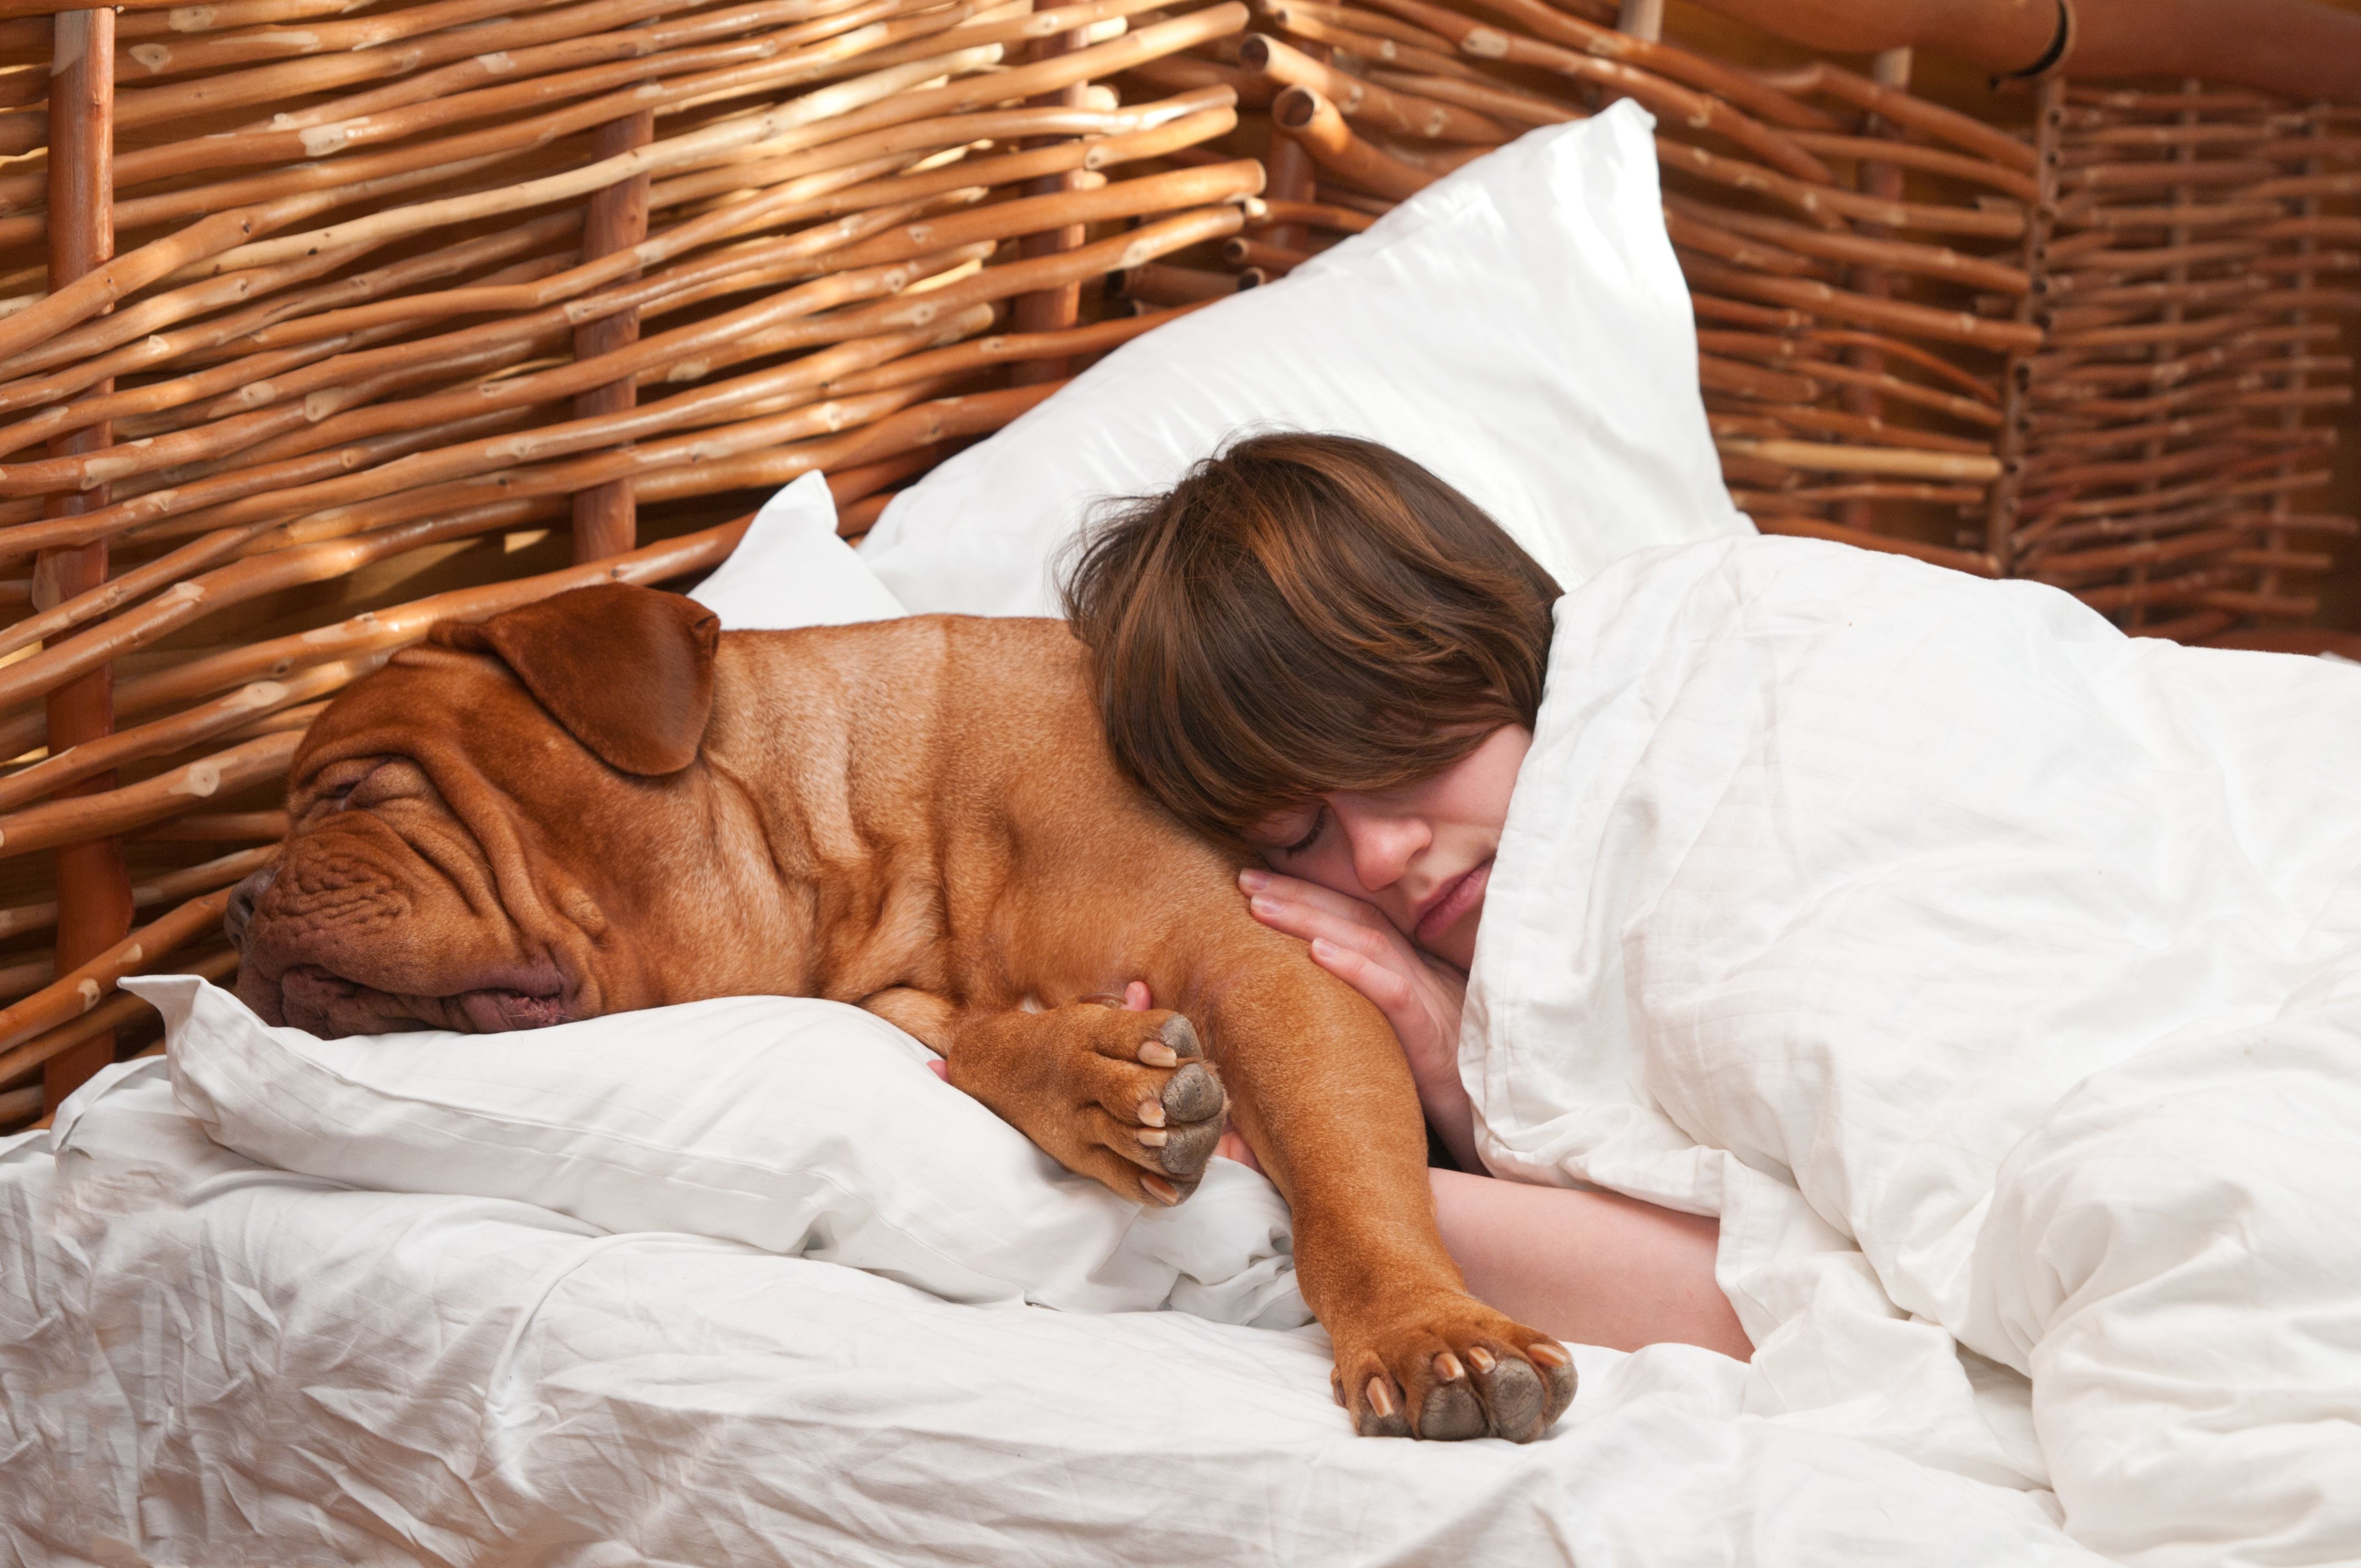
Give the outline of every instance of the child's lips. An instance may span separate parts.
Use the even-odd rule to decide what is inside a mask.
[[[1432,946],[1483,898],[1493,861],[1488,858],[1442,890],[1417,919],[1411,935],[1422,946]]]

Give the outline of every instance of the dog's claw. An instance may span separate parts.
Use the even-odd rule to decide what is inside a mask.
[[[1543,1431],[1569,1409],[1576,1391],[1577,1380],[1570,1354],[1554,1342],[1541,1342],[1526,1347],[1528,1355],[1546,1384],[1547,1395],[1542,1424]]]
[[[1366,1408],[1356,1421],[1360,1435],[1406,1437],[1410,1435],[1409,1422],[1400,1410],[1387,1379],[1381,1376],[1372,1376],[1365,1388]]]

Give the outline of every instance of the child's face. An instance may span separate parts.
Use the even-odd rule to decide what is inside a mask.
[[[1517,773],[1532,737],[1520,725],[1498,729],[1465,759],[1434,777],[1370,795],[1337,792],[1259,824],[1249,836],[1276,871],[1370,903],[1418,946],[1464,970],[1471,963],[1485,893]]]

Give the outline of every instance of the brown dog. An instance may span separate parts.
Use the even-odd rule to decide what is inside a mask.
[[[291,775],[291,831],[276,869],[238,890],[230,922],[245,954],[238,992],[259,1015],[327,1036],[429,1026],[491,1032],[733,993],[809,995],[854,1003],[907,1029],[946,1057],[950,1077],[1069,1167],[1136,1201],[1176,1202],[1195,1186],[1222,1125],[1224,1082],[1236,1124],[1292,1206],[1301,1288],[1335,1343],[1337,1387],[1364,1433],[1535,1438],[1570,1402],[1574,1371],[1561,1345],[1471,1299],[1434,1229],[1419,1107],[1400,1050],[1377,1009],[1247,914],[1233,881],[1241,861],[1179,828],[1115,771],[1087,696],[1080,647],[1058,621],[928,617],[854,627],[720,634],[713,616],[675,595],[612,585],[566,594],[477,625],[447,625],[342,696],[313,725]],[[1128,1013],[1093,999],[1137,978],[1177,1009]]]

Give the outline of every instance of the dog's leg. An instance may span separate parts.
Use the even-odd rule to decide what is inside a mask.
[[[1188,1018],[1166,1010],[1131,1011],[1093,1001],[1039,1011],[965,1009],[927,992],[901,987],[866,999],[862,1006],[907,1031],[946,1058],[949,1081],[991,1108],[1071,1170],[1097,1179],[1126,1199],[1160,1205],[1177,1203],[1193,1190],[1220,1135],[1225,1102],[1221,1084]]]
[[[1233,1119],[1291,1206],[1298,1274],[1306,1300],[1333,1337],[1336,1394],[1364,1434],[1450,1439],[1494,1435],[1522,1442],[1537,1437],[1571,1404],[1576,1379],[1570,1354],[1551,1336],[1516,1322],[1470,1296],[1436,1229],[1420,1105],[1400,1045],[1375,1007],[1293,950],[1230,967],[1200,1012],[1233,1096]],[[1263,946],[1259,930],[1245,939]]]

